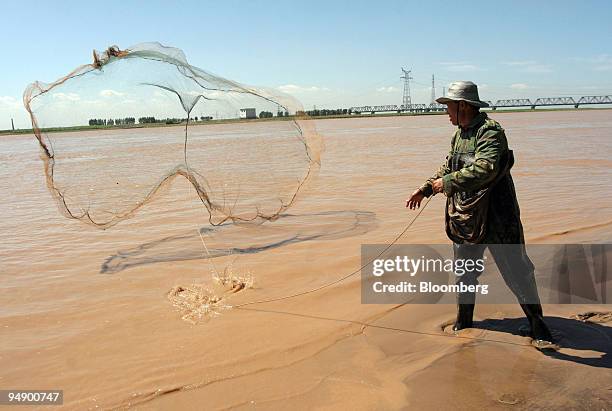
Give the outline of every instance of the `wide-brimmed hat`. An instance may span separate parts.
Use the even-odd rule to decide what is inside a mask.
[[[489,104],[479,99],[478,89],[476,84],[470,81],[458,81],[452,83],[449,87],[447,96],[436,99],[436,102],[442,104],[446,104],[450,101],[464,101],[471,105],[478,107],[488,107]]]

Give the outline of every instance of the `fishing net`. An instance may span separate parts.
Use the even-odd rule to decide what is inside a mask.
[[[157,197],[178,177],[184,177],[191,184],[208,213],[210,223],[217,226],[225,222],[261,222],[275,219],[295,202],[299,192],[318,171],[322,146],[311,122],[300,116],[303,112],[299,102],[288,95],[273,90],[245,86],[190,65],[182,51],[156,43],[144,43],[122,50],[112,47],[103,52],[94,52],[94,62],[77,68],[66,76],[50,84],[32,83],[24,93],[24,105],[30,114],[34,132],[41,148],[47,184],[60,210],[67,216],[105,229],[134,215],[139,209]],[[253,113],[260,118],[251,120]]]

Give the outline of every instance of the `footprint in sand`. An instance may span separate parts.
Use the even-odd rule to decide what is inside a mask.
[[[443,322],[440,326],[441,331],[446,334],[458,336],[466,338],[472,338],[476,339],[481,338],[486,334],[486,330],[481,329],[477,328],[468,328],[457,331],[453,331],[453,326],[455,321],[454,319]]]
[[[226,271],[221,276],[217,275],[213,275],[213,283],[211,287],[204,284],[178,285],[172,288],[167,294],[168,299],[176,309],[180,311],[182,320],[195,324],[209,319],[220,314],[221,311],[231,308],[231,305],[227,303],[229,297],[252,287],[253,279],[251,275],[241,276],[236,276],[231,273]]]
[[[508,405],[516,405],[523,401],[522,396],[509,393],[504,393],[496,400],[500,403]]]

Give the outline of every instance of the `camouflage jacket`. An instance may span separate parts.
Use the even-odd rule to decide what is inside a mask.
[[[446,211],[446,231],[449,238],[456,243],[510,243],[515,244],[524,243],[523,231],[520,219],[520,212],[510,171],[514,161],[512,151],[508,149],[507,141],[503,128],[495,121],[489,118],[486,113],[479,113],[465,129],[458,128],[453,137],[449,154],[439,170],[419,188],[428,197],[433,194],[432,182],[441,177],[443,182],[443,191],[447,198]]]

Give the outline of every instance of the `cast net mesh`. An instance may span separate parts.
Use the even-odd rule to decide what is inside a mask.
[[[318,171],[322,146],[311,122],[299,117],[302,109],[298,101],[285,94],[272,90],[245,86],[190,65],[182,51],[156,43],[144,43],[123,50],[113,47],[101,53],[94,52],[94,62],[77,68],[66,76],[50,84],[32,83],[24,93],[24,104],[30,114],[35,134],[41,147],[48,187],[60,209],[67,216],[105,229],[131,216],[163,192],[176,177],[183,177],[190,182],[208,213],[210,224],[217,225],[227,222],[259,222],[273,220],[294,203],[299,192]],[[89,124],[96,126],[103,123],[122,126],[89,131],[53,132],[53,128]],[[240,117],[251,113],[254,108],[256,113],[283,113],[282,118],[246,121]],[[156,119],[152,127],[138,127],[152,118]]]

